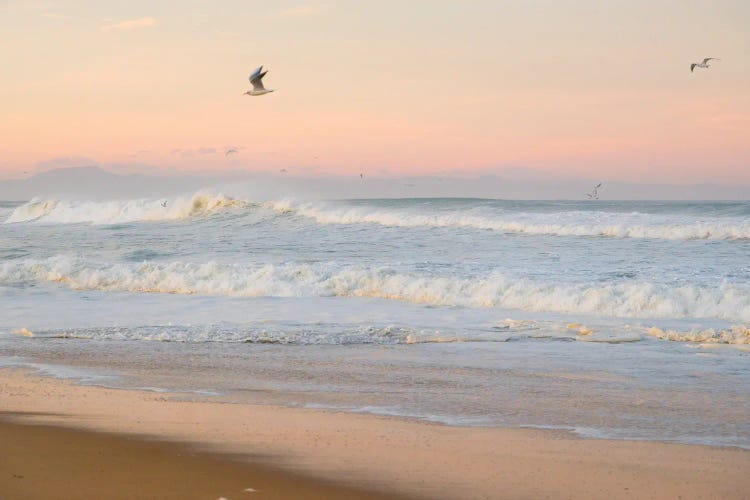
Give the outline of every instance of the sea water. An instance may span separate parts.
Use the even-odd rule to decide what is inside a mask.
[[[290,199],[263,201],[206,192],[165,199],[99,201],[38,199],[25,203],[0,203],[0,365],[34,367],[49,375],[78,373],[83,383],[184,392],[185,396],[238,403],[280,404],[408,417],[455,425],[520,426],[569,429],[588,436],[642,439],[750,447],[750,202],[509,201],[478,199],[392,199],[301,202]]]

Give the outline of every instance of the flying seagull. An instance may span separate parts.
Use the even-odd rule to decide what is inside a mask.
[[[262,71],[263,66],[259,66],[249,77],[249,82],[253,85],[253,89],[249,91],[245,91],[243,95],[258,96],[273,92],[273,90],[264,89],[266,88],[263,85],[262,78],[266,75],[267,71]]]
[[[598,200],[599,198],[598,190],[602,187],[602,183],[601,182],[596,185],[591,193],[586,194],[587,198],[591,200],[592,199]]]
[[[709,61],[714,60],[720,61],[720,59],[708,57],[709,58],[704,58],[702,62],[700,63],[692,63],[690,67],[692,73],[696,67],[701,68],[709,68],[710,66],[708,63]]]
[[[225,156],[227,157],[233,154],[239,153],[237,148],[228,148],[225,152]]]
[[[162,207],[166,207],[167,206],[167,202],[165,199],[161,204]]]

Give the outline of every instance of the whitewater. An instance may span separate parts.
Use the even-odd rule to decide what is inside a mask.
[[[46,198],[0,204],[0,366],[24,366],[50,373],[81,373],[81,383],[180,390],[228,401],[312,406],[417,418],[455,425],[539,426],[572,430],[582,435],[750,446],[750,202],[521,201],[477,199],[372,199],[342,200],[270,199],[208,189],[161,198],[99,200]]]
[[[716,213],[698,217],[665,210],[669,205],[642,203],[647,211],[626,213],[616,209],[616,205],[605,206],[608,210],[593,212],[583,209],[576,204],[570,204],[567,210],[524,211],[515,208],[530,204],[507,205],[477,200],[464,200],[463,204],[452,206],[456,201],[446,200],[448,207],[424,203],[400,209],[387,208],[380,204],[367,205],[338,203],[300,203],[288,199],[258,202],[211,193],[197,193],[193,195],[172,199],[167,207],[163,207],[160,200],[130,200],[106,202],[78,202],[36,199],[15,208],[5,220],[5,224],[26,222],[107,224],[188,219],[228,211],[270,210],[282,214],[305,217],[319,224],[373,224],[403,228],[424,227],[461,227],[494,231],[540,235],[575,236],[603,236],[619,238],[684,239],[750,239],[750,227],[748,207],[726,203],[706,204],[706,208]]]

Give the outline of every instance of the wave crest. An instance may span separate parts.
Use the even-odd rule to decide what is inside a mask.
[[[617,221],[617,217],[633,219],[633,215],[592,213],[588,212],[568,212],[557,221],[551,222],[543,220],[551,218],[550,214],[526,213],[518,212],[505,215],[481,214],[472,209],[434,214],[419,213],[415,211],[330,205],[319,203],[298,204],[288,200],[264,203],[267,208],[283,214],[292,214],[309,218],[320,224],[360,224],[367,223],[393,227],[462,227],[503,232],[536,235],[666,239],[682,240],[703,239],[750,239],[750,222],[735,219],[688,222],[666,221],[653,224],[654,215],[640,214],[640,219]],[[610,223],[602,223],[598,219],[605,215],[614,218]]]
[[[260,208],[282,217],[297,216],[322,225],[372,224],[391,227],[463,228],[519,234],[561,236],[685,240],[705,239],[718,240],[750,240],[750,221],[745,217],[725,216],[697,219],[689,214],[675,215],[589,211],[536,212],[532,211],[509,211],[503,208],[481,206],[455,207],[449,210],[445,207],[417,204],[398,207],[381,207],[374,203],[360,204],[329,202],[301,203],[286,199],[277,201],[259,202],[216,194],[200,192],[193,195],[169,199],[166,208],[161,205],[162,199],[145,199],[98,202],[84,201],[33,200],[12,210],[5,222],[79,223],[106,224],[179,220],[209,215],[223,210],[236,209],[247,214]]]
[[[554,284],[523,279],[512,279],[498,272],[476,278],[425,275],[397,272],[387,268],[368,268],[356,266],[339,266],[334,263],[320,264],[295,264],[247,266],[220,264],[215,262],[197,263],[184,262],[92,265],[81,259],[59,256],[47,259],[3,262],[0,266],[0,283],[29,282],[53,282],[62,283],[72,289],[250,297],[275,296],[283,297],[328,296],[378,298],[441,306],[459,306],[479,308],[497,308],[560,313],[580,313],[601,316],[643,318],[710,318],[750,321],[750,285],[725,283],[713,286],[684,285],[680,286],[648,283],[586,285],[582,284]]]
[[[15,208],[4,223],[19,223],[36,221],[46,223],[76,223],[109,224],[136,222],[177,220],[207,215],[225,209],[246,207],[248,202],[219,194],[197,193],[191,196],[162,200],[152,200],[144,199],[100,202],[88,201],[33,200]],[[162,205],[163,201],[167,202],[166,207]]]

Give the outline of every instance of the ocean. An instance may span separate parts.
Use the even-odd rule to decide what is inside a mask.
[[[274,404],[396,416],[454,425],[532,427],[569,430],[588,437],[654,440],[750,448],[750,202],[515,201],[482,199],[254,200],[207,191],[178,197],[133,200],[0,202],[0,367],[26,366],[48,375],[88,384],[178,392],[181,397],[235,403]]]

